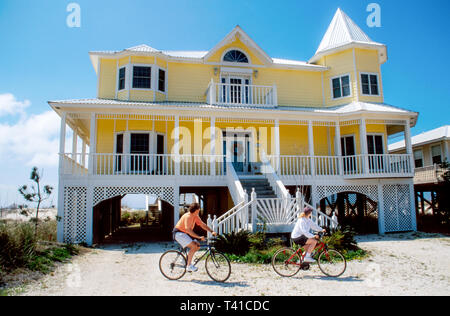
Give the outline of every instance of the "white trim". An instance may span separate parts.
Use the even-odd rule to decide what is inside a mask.
[[[351,98],[353,95],[352,82],[351,77],[351,73],[344,73],[346,74],[337,75],[330,78],[331,100],[339,100],[347,98]],[[342,78],[348,76],[349,78],[349,82],[350,94],[347,96],[343,96],[342,83]],[[334,97],[333,80],[339,78],[340,83],[341,97],[337,97],[337,98]]]
[[[221,74],[235,74],[248,75],[252,76],[253,74],[253,69],[245,68],[239,68],[225,67],[221,67],[220,72],[221,70]]]
[[[360,72],[359,73],[359,80],[360,78],[359,91],[360,91],[362,96],[375,96],[373,97],[381,96],[380,90],[380,86],[379,73],[367,72],[362,72],[364,71]],[[369,94],[365,94],[363,91],[362,86],[362,80],[361,76],[364,75],[368,75],[369,83]],[[371,91],[371,82],[370,77],[371,75],[375,75],[377,79],[377,84],[378,94],[372,94]]]

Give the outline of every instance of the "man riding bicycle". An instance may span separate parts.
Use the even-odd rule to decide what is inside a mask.
[[[213,236],[218,235],[202,221],[199,216],[200,210],[200,205],[197,203],[192,203],[189,207],[188,212],[182,216],[173,230],[174,238],[183,248],[189,248],[190,250],[188,254],[187,261],[187,271],[192,272],[198,271],[198,268],[192,265],[192,260],[195,254],[200,248],[200,244],[193,239],[204,241],[206,237],[197,235],[194,231],[194,228],[196,224],[206,231],[211,232]]]
[[[311,218],[313,210],[310,208],[305,208],[303,212],[299,216],[298,220],[291,235],[292,240],[297,244],[305,248],[306,255],[304,259],[304,263],[311,263],[315,262],[311,255],[315,248],[319,239],[319,235],[314,235],[310,232],[311,230],[319,232],[326,232],[326,230],[322,228],[312,221]]]

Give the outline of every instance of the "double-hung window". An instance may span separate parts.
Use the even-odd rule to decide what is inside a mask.
[[[441,164],[442,162],[441,150],[441,146],[439,145],[435,145],[437,146],[432,146],[431,149],[432,160],[433,164]]]
[[[414,152],[414,156],[415,166],[416,168],[420,168],[424,166],[423,159],[423,151],[421,150],[415,150]]]
[[[165,87],[166,82],[165,79],[165,74],[166,74],[165,70],[161,69],[159,69],[158,74],[158,90],[161,92],[165,92],[166,88]]]
[[[351,95],[350,82],[350,77],[349,75],[345,75],[340,77],[334,78],[332,79],[332,83],[333,99],[336,99],[350,96]]]
[[[361,76],[361,80],[362,94],[365,95],[379,95],[378,78],[379,77],[375,74],[370,74],[362,73]]]
[[[119,75],[118,86],[118,90],[122,90],[125,89],[126,68],[124,67],[123,67],[119,69]]]
[[[133,66],[133,88],[142,89],[151,89],[151,67],[141,66]]]

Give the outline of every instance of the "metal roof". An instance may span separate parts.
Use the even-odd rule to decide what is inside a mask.
[[[422,133],[411,138],[412,145],[417,146],[422,144],[429,143],[442,140],[450,140],[450,125],[446,125],[441,127],[428,131]],[[403,140],[389,145],[389,151],[401,150],[405,148],[405,141]]]
[[[383,51],[386,50],[385,45],[374,41],[345,13],[339,8],[335,14],[319,46],[314,56],[310,61],[311,62],[316,61],[319,57],[325,53],[330,52],[339,48],[347,47],[351,45],[368,46],[372,46]],[[387,53],[386,54],[380,56],[386,57]]]

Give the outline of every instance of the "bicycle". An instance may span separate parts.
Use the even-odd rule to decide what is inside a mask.
[[[300,246],[297,250],[290,247],[286,247],[278,250],[274,255],[272,259],[272,267],[276,273],[283,277],[293,277],[301,270],[310,270],[310,264],[303,262],[306,254]],[[317,261],[320,270],[328,277],[339,277],[345,272],[347,265],[345,257],[339,251],[332,249],[328,249],[328,246],[322,241],[320,239],[315,248],[315,254],[319,254]],[[323,237],[324,233],[320,233],[318,237]]]
[[[193,261],[194,266],[204,258],[206,258],[205,263],[206,272],[211,279],[217,282],[223,283],[227,281],[231,274],[231,265],[229,259],[222,253],[216,250],[210,243],[216,239],[211,239],[207,239],[207,243],[201,247],[199,251],[204,250],[204,252],[201,256],[197,256]],[[182,250],[169,250],[163,253],[159,262],[159,268],[164,277],[170,280],[179,280],[187,273],[187,248],[179,248]]]

